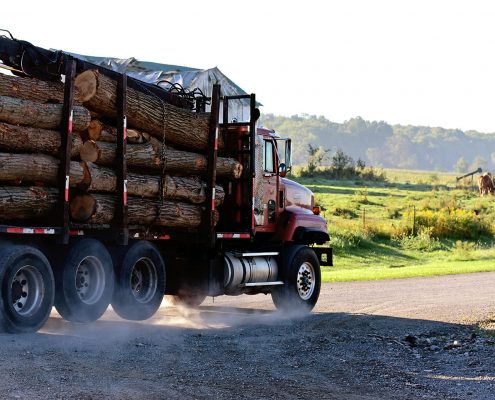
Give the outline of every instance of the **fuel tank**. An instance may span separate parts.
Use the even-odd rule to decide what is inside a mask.
[[[273,282],[277,280],[278,276],[278,266],[275,257],[262,255],[264,253],[257,253],[261,255],[242,255],[228,252],[224,256],[224,285],[226,294],[234,295],[242,293],[242,285],[263,282]]]

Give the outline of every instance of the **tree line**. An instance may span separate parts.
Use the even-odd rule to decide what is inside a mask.
[[[368,165],[391,168],[448,171],[467,172],[481,167],[484,171],[495,169],[495,133],[482,133],[472,130],[466,131],[436,127],[405,125],[391,125],[384,121],[367,121],[360,117],[353,118],[342,123],[335,123],[322,116],[303,114],[289,117],[270,114],[262,114],[261,123],[266,127],[275,129],[281,136],[290,137],[293,142],[293,164],[307,165],[309,147],[331,151],[327,160],[329,164],[332,156],[340,150],[355,160],[362,160]]]

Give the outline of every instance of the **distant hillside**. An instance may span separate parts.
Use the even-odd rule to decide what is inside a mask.
[[[396,168],[463,172],[480,167],[484,170],[495,170],[495,133],[486,134],[475,131],[463,131],[456,129],[447,129],[435,127],[391,125],[383,121],[367,121],[359,117],[353,118],[341,124],[332,122],[322,116],[310,115],[298,115],[290,117],[278,116],[271,114],[262,114],[261,123],[266,127],[275,129],[282,135],[293,139],[294,157],[294,164],[306,164],[308,144],[334,151],[341,149],[356,160],[361,158],[368,165]]]

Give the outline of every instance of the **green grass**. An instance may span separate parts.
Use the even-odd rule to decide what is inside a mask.
[[[455,174],[429,172],[385,170],[387,180],[383,182],[349,181],[330,181],[323,178],[295,178],[314,192],[316,202],[323,208],[323,216],[327,219],[334,255],[334,267],[323,267],[323,281],[345,281],[391,279],[409,277],[454,274],[495,270],[495,199],[492,195],[480,198],[477,192],[469,189],[470,180],[466,187],[456,187]],[[416,213],[416,225],[412,222]]]
[[[455,254],[450,255],[446,251],[441,254],[429,254],[429,257],[417,257],[411,256],[411,258],[387,256],[375,253],[367,257],[362,254],[349,257],[340,257],[335,255],[335,267],[322,267],[322,278],[324,282],[358,281],[392,279],[456,274],[495,271],[495,251],[491,248],[488,252],[480,250],[473,254],[471,260],[461,260],[455,259]]]

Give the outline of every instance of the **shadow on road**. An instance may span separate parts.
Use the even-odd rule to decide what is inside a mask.
[[[240,398],[311,399],[318,398],[341,399],[412,399],[427,398],[450,399],[491,399],[495,382],[494,343],[475,327],[441,322],[373,315],[341,313],[315,313],[308,315],[289,315],[270,310],[261,310],[219,305],[206,305],[193,310],[162,306],[156,316],[145,322],[123,321],[109,309],[101,320],[91,324],[72,324],[63,320],[54,312],[40,333],[23,335],[0,335],[0,374],[18,361],[19,354],[29,354],[56,377],[71,363],[84,370],[84,381],[105,397],[105,388],[101,382],[101,371],[115,377],[121,397],[132,395],[132,379],[138,379],[133,371],[143,371],[150,392],[167,393],[167,388],[180,377],[183,383],[173,389],[184,398]],[[51,381],[52,398],[62,384],[79,386],[81,377],[66,382]],[[24,377],[16,376],[17,384],[22,386]],[[239,384],[250,389],[239,394]],[[218,384],[220,377],[226,377],[222,384]],[[164,379],[163,370],[170,374]]]

